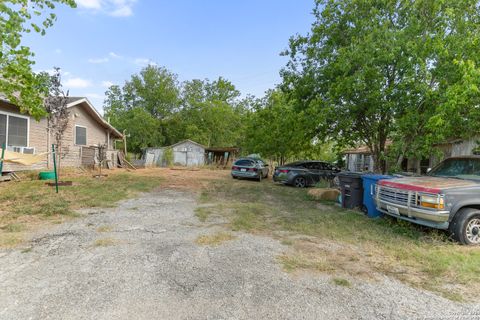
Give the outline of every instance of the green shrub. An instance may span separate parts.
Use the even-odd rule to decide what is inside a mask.
[[[173,165],[174,159],[173,149],[171,148],[167,148],[164,150],[163,157],[163,163],[165,163],[169,167]]]

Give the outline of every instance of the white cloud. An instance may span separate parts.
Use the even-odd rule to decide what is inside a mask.
[[[94,100],[94,99],[96,100],[105,98],[103,97],[105,96],[100,94],[94,93],[87,93],[83,95],[86,96],[90,101],[90,99]]]
[[[114,17],[127,17],[133,15],[133,7],[138,0],[76,0],[79,7],[90,11],[94,13],[102,13],[107,14]]]
[[[140,66],[146,66],[151,65],[156,66],[157,64],[151,60],[146,58],[137,58],[133,60],[133,62],[134,64]]]
[[[90,63],[95,64],[107,63],[109,60],[109,59],[105,57],[103,58],[92,58],[88,59],[89,64]]]
[[[118,17],[127,17],[133,15],[133,12],[131,7],[127,6],[123,6],[111,12],[110,13],[111,16]]]
[[[65,82],[63,85],[64,87],[72,89],[72,88],[76,89],[80,88],[84,88],[91,87],[92,85],[92,83],[88,80],[80,78],[76,77],[78,78],[71,78],[65,81]]]
[[[113,52],[111,52],[110,51],[109,56],[116,59],[121,59],[122,57],[122,56],[117,54]]]
[[[102,8],[102,1],[100,0],[76,0],[77,5],[82,8],[90,9],[94,9],[98,10]]]
[[[102,87],[108,88],[112,86],[113,84],[114,86],[114,83],[110,81],[102,81],[101,84]]]

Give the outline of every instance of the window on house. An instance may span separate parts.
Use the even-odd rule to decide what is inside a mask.
[[[11,116],[9,116],[8,123],[8,146],[18,146],[25,147],[27,146],[28,128],[28,123],[27,119]]]
[[[77,126],[75,128],[75,144],[78,145],[86,145],[87,143],[87,135],[86,137],[87,132],[85,131],[87,131],[85,127]]]
[[[0,147],[2,147],[5,143],[6,145],[6,138],[7,120],[7,116],[2,114],[0,114]]]
[[[4,144],[8,146],[27,147],[28,145],[28,121],[26,118],[13,116],[10,115],[0,114],[0,146]]]

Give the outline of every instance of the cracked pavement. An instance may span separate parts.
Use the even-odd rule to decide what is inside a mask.
[[[212,247],[199,245],[194,242],[199,236],[220,231],[220,226],[209,227],[201,224],[195,216],[196,196],[192,193],[175,190],[160,190],[137,198],[121,202],[117,208],[83,210],[83,217],[39,233],[23,248],[0,250],[0,319],[422,319],[475,314],[475,306],[454,303],[429,292],[414,289],[386,277],[382,281],[370,282],[353,278],[351,288],[334,285],[330,275],[305,273],[293,274],[284,273],[276,257],[289,249],[274,239],[236,232],[236,239]]]

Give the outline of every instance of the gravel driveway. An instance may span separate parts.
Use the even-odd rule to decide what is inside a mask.
[[[275,257],[289,249],[273,239],[239,233],[235,239],[213,247],[197,245],[194,241],[200,236],[216,232],[218,227],[202,226],[194,215],[196,203],[194,194],[176,190],[162,190],[120,203],[118,208],[87,210],[83,217],[36,235],[24,248],[0,251],[0,319],[427,319],[467,319],[480,319],[480,310],[473,305],[457,304],[428,292],[419,291],[387,278],[379,282],[352,280],[351,288],[334,285],[330,276],[318,274],[290,274],[283,272]]]

